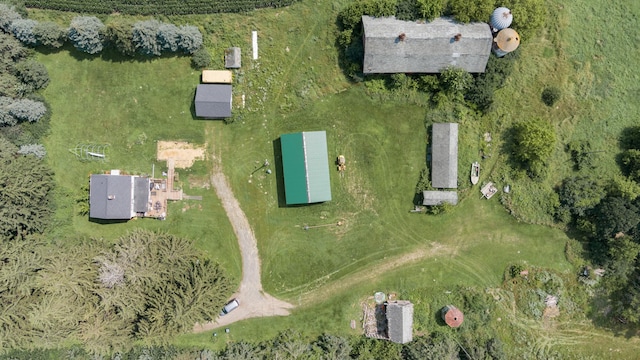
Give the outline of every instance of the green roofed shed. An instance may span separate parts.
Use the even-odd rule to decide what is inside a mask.
[[[331,194],[329,170],[328,155],[325,131],[316,131],[312,132],[304,132],[281,135],[281,143],[286,203],[287,205],[323,202],[331,200]]]

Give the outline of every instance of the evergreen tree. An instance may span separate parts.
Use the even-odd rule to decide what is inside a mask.
[[[20,41],[24,44],[30,46],[34,46],[38,44],[37,38],[35,34],[34,30],[38,23],[37,21],[29,19],[15,19],[9,27],[10,32]]]
[[[9,32],[11,24],[15,21],[22,18],[20,14],[16,11],[15,7],[4,3],[0,3],[0,29],[5,32]]]
[[[201,33],[197,27],[189,25],[180,26],[178,34],[179,34],[179,39],[178,48],[183,52],[188,54],[192,54],[202,47],[203,43],[203,38]]]
[[[158,32],[162,23],[156,20],[137,21],[133,26],[132,35],[134,47],[142,54],[150,56],[157,56],[161,55],[162,46],[158,41]]]
[[[96,54],[102,51],[103,47],[104,36],[103,34],[105,27],[101,20],[94,16],[76,16],[71,22],[68,34],[69,39],[78,50],[91,54]]]
[[[49,168],[38,158],[31,156],[16,156],[18,149],[0,136],[0,205],[0,237],[9,240],[19,238],[31,234],[43,232],[50,223],[52,211],[50,203],[51,192],[53,188],[52,174]]]

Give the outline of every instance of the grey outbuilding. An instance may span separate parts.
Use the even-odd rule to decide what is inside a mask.
[[[232,99],[232,86],[227,84],[199,84],[196,89],[195,102],[195,112],[197,117],[212,119],[221,119],[231,117]]]

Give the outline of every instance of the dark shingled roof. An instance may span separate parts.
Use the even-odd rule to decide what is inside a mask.
[[[422,23],[397,20],[393,17],[375,18],[368,16],[362,16],[364,32],[364,54],[363,70],[364,74],[381,73],[438,73],[447,67],[452,66],[458,67],[472,73],[484,73],[490,54],[493,40],[489,25],[485,23],[478,23],[462,24],[446,18],[439,18],[427,23]]]
[[[119,175],[95,174],[90,176],[90,211],[89,216],[92,218],[114,220],[130,219],[138,213],[143,213],[147,212],[150,193],[150,181],[147,177]]]
[[[432,127],[432,166],[431,173],[432,187],[437,188],[457,188],[458,156],[458,123],[435,123]]]
[[[389,340],[397,343],[404,344],[412,341],[413,313],[413,304],[408,301],[396,301],[394,302],[388,302],[386,309],[386,314],[388,326],[388,332]]]
[[[134,202],[133,211],[137,213],[143,213],[147,212],[149,206],[150,188],[150,182],[149,178],[145,177],[134,177]]]
[[[225,84],[199,84],[196,89],[195,104],[195,111],[197,117],[216,119],[217,118],[226,118],[231,117],[232,95],[232,86]]]
[[[91,218],[106,219],[131,219],[134,214],[132,214],[133,186],[133,176],[123,176],[98,174],[90,176],[90,211],[89,215]]]

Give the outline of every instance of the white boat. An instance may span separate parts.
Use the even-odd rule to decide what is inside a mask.
[[[473,185],[477,184],[479,180],[479,176],[480,166],[478,162],[473,162],[471,168],[471,175],[470,173],[471,182]]]

